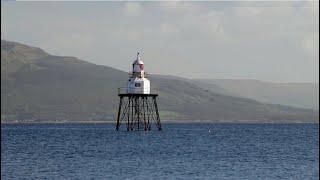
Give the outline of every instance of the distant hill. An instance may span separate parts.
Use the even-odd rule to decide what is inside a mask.
[[[12,122],[16,120],[41,122],[48,121],[68,122],[73,121],[91,121],[98,120],[113,121],[118,105],[117,88],[124,86],[128,78],[128,73],[110,67],[92,64],[74,57],[64,57],[51,55],[38,48],[32,47],[26,45],[2,40],[1,43],[1,118],[2,122]],[[318,111],[307,109],[294,108],[280,105],[273,105],[261,103],[254,100],[223,95],[209,91],[185,80],[159,76],[155,75],[150,77],[152,83],[152,87],[159,89],[159,108],[162,119],[175,120],[207,120],[223,122],[229,121],[244,122],[252,122],[256,121],[261,122],[313,122],[318,121]],[[128,60],[128,68],[132,61]]]
[[[198,79],[197,82],[200,82],[200,87],[205,87],[215,92],[217,90],[211,86],[218,86],[224,89],[226,91],[218,91],[223,94],[254,99],[261,102],[267,103],[287,105],[296,107],[307,108],[319,109],[319,84],[315,83],[274,83],[255,80],[246,80],[224,79]]]

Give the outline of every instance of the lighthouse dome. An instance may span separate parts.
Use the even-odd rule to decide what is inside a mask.
[[[133,63],[132,69],[133,68],[132,72],[134,73],[135,72],[143,73],[144,69],[144,64],[142,60],[140,59],[139,52],[137,53],[137,57],[136,59]]]
[[[137,58],[136,59],[133,63],[133,65],[135,65],[144,64],[140,57],[139,52],[137,54]]]
[[[132,73],[130,74],[130,78],[128,81],[127,87],[127,91],[128,93],[137,94],[149,94],[150,92],[150,81],[146,78],[144,70],[144,64],[141,60],[138,51],[136,60],[133,63],[132,68]]]

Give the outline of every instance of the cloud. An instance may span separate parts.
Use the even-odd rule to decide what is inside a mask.
[[[142,9],[141,5],[137,2],[126,2],[123,8],[125,14],[129,16],[137,16],[141,14],[142,10]]]
[[[178,33],[179,31],[178,27],[172,24],[166,23],[162,23],[160,27],[161,31],[166,34]]]
[[[310,12],[318,16],[319,16],[319,1],[308,1],[305,3],[308,3],[307,7],[308,7],[312,10]]]
[[[1,40],[3,37],[7,37],[8,29],[9,29],[8,25],[4,22],[2,20],[1,25]]]
[[[224,27],[223,22],[225,15],[223,12],[214,10],[212,10],[210,11],[205,13],[201,13],[198,17],[197,23],[198,22],[199,29],[205,30],[204,32],[210,37],[212,37],[216,39],[220,39],[224,37],[225,36],[224,31]]]
[[[1,31],[3,37],[9,40],[17,41],[44,48],[53,54],[75,56],[99,64],[103,64],[126,70],[130,59],[129,54],[135,54],[136,49],[143,49],[145,58],[148,63],[148,71],[155,73],[164,73],[189,77],[226,78],[253,78],[271,81],[312,81],[318,72],[313,67],[319,64],[318,58],[319,42],[319,13],[318,2],[200,2],[172,1],[150,2],[133,2],[96,2],[92,3],[78,2],[52,2],[48,5],[42,2],[32,3],[2,3]],[[167,63],[172,67],[184,67],[178,71],[174,68],[167,68]],[[286,71],[281,73],[282,67],[286,67]],[[109,53],[106,59],[105,53]],[[302,72],[298,76],[296,72]]]
[[[196,3],[184,1],[161,1],[159,4],[159,5],[162,9],[163,10],[168,13],[195,13],[199,11],[199,8]]]
[[[319,34],[313,33],[315,34],[309,34],[305,36],[302,40],[301,45],[305,52],[312,57],[318,56],[316,55],[319,54]]]

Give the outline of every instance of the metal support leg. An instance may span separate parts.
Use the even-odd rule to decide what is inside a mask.
[[[144,131],[147,131],[147,126],[145,114],[145,97],[142,97],[142,104],[143,118],[144,127]]]
[[[140,103],[139,99],[141,98],[137,97],[136,100],[136,106],[137,120],[137,125],[138,131],[140,128],[140,104],[138,103]]]
[[[117,116],[116,123],[116,130],[119,131],[123,120],[127,127],[127,131],[142,130],[146,131],[150,131],[153,121],[158,129],[158,130],[162,130],[159,112],[157,102],[157,98],[156,100],[157,95],[144,95],[128,94],[126,95],[120,96],[120,98]]]
[[[156,97],[153,97],[154,105],[156,113],[156,118],[158,129],[160,132],[162,129],[160,120],[159,111],[158,113],[158,108],[157,104]]]
[[[131,104],[130,97],[128,97],[128,105],[127,110],[128,108],[127,117],[127,131],[129,131],[130,125],[130,106]]]
[[[134,118],[135,120],[134,115],[134,105],[135,107],[134,103],[134,99],[132,96],[131,101],[131,105],[132,103],[131,110],[131,124],[130,122],[131,126],[130,124],[131,127],[130,128],[132,132],[134,128]]]
[[[120,121],[121,109],[122,105],[123,97],[120,97],[120,101],[118,111],[117,122],[116,126],[116,130],[118,131],[120,126]]]

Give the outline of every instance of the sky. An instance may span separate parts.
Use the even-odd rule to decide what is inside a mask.
[[[186,78],[253,79],[274,82],[319,82],[319,1],[269,2],[231,1],[221,2],[183,2],[179,1],[141,2],[128,1],[124,2],[21,2],[1,1],[1,39],[19,42],[39,47],[54,55],[73,56],[96,64],[109,66],[125,71],[129,71],[138,50],[149,74],[160,74],[181,76]]]

